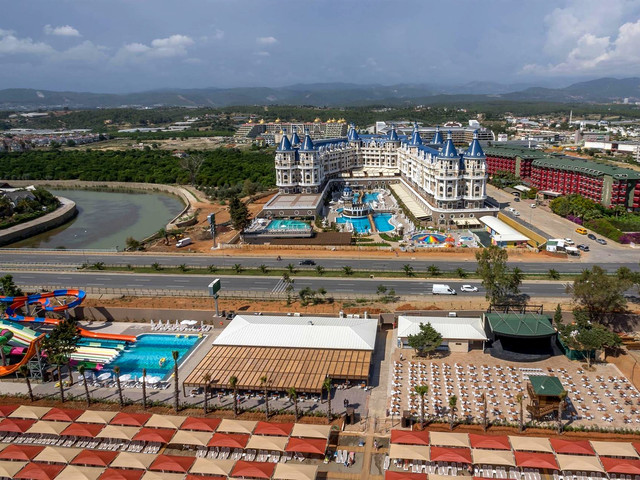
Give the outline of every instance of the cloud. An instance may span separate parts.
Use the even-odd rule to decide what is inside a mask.
[[[257,51],[252,53],[256,56],[266,57],[270,56],[270,53],[266,51]]]
[[[73,27],[69,25],[60,26],[54,27],[48,24],[43,27],[44,34],[49,35],[70,37],[80,37],[81,35],[78,30]]]
[[[217,29],[216,28],[214,36],[212,37],[216,40],[222,40],[224,37],[225,33],[223,30]]]
[[[258,37],[256,40],[257,43],[261,45],[273,45],[277,43],[278,43],[278,41],[275,37],[271,36],[266,36],[268,37]]]
[[[96,63],[104,61],[108,59],[108,50],[106,47],[94,44],[90,41],[85,41],[68,49],[58,55],[61,60],[88,63]]]
[[[26,37],[22,38],[17,37],[13,31],[9,30],[0,29],[0,55],[22,55],[26,54],[41,55],[48,55],[53,53],[56,51],[49,45],[42,42],[35,42],[30,38]]]
[[[186,56],[188,53],[188,47],[195,43],[191,37],[179,34],[175,34],[165,38],[155,39],[151,41],[150,45],[137,42],[124,45],[116,54],[114,58],[115,62],[124,62],[137,59],[146,58],[168,58]]]

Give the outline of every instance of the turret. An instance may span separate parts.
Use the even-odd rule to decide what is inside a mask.
[[[292,128],[291,146],[295,147],[299,145],[300,145],[301,141],[297,133],[297,129],[294,125]]]
[[[280,143],[277,149],[277,151],[292,151],[292,146],[290,141],[286,134],[286,129],[283,129],[283,135]]]
[[[300,149],[300,151],[313,151],[314,149],[314,145],[309,133],[307,129],[305,132],[305,136],[304,141]]]
[[[447,140],[443,146],[437,157],[444,158],[454,158],[459,156],[452,140],[452,135],[450,130],[447,135]]]
[[[473,140],[464,154],[464,158],[472,158],[476,159],[485,158],[485,155],[481,146],[478,140],[478,133],[476,129],[473,135]]]
[[[418,146],[422,145],[422,140],[418,130],[418,126],[415,122],[410,143],[411,146]]]
[[[354,124],[350,124],[349,130],[347,136],[348,141],[352,142],[361,140],[357,132]]]
[[[443,137],[442,136],[440,132],[439,126],[436,126],[436,128],[434,136],[431,143],[434,144],[440,144],[444,143]]]
[[[391,141],[395,142],[399,141],[395,126],[394,124],[388,134],[388,139]]]

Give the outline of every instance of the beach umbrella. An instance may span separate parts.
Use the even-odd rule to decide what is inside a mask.
[[[122,374],[124,375],[120,375],[119,378],[120,381],[130,381],[132,377],[130,374]]]
[[[97,377],[99,381],[103,381],[107,380],[111,378],[111,373],[109,372],[105,372],[103,373],[102,373]]]
[[[150,376],[146,378],[146,383],[150,384],[154,384],[159,382],[161,379],[160,377],[156,376]]]

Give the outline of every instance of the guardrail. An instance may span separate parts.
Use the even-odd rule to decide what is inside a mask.
[[[89,254],[98,253],[118,253],[117,248],[103,249],[54,249],[32,248],[18,248],[4,247],[0,248],[0,252],[25,253],[91,253]]]

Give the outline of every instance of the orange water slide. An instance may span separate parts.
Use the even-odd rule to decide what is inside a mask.
[[[16,372],[23,365],[27,364],[32,357],[36,354],[36,348],[39,343],[43,340],[46,335],[42,334],[31,342],[26,352],[21,361],[15,364],[10,365],[6,366],[0,366],[0,377],[4,376],[9,375]]]

